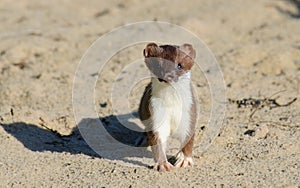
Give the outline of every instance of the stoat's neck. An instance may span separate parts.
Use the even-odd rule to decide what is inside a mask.
[[[178,81],[176,82],[171,83],[161,82],[155,77],[156,78],[153,77],[151,81],[152,81],[152,96],[160,98],[169,98],[175,95],[176,95],[182,99],[191,99],[192,97],[191,79],[191,74],[192,73],[188,72],[187,73],[179,77]]]

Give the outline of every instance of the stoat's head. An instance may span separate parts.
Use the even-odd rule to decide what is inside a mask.
[[[188,44],[184,44],[180,46],[170,45],[165,45],[159,46],[154,43],[149,43],[144,50],[145,63],[152,73],[157,77],[160,82],[164,82],[168,83],[177,82],[181,76],[184,76],[188,74],[194,64],[195,55],[196,55],[195,51],[192,46],[193,45]]]

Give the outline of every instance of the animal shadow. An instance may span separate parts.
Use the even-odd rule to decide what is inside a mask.
[[[135,131],[124,126],[122,124],[119,120],[120,118],[132,126],[137,126],[136,124],[128,121],[125,117],[130,117],[129,113],[119,116],[110,116],[99,118],[85,118],[78,123],[77,127],[73,129],[70,135],[62,135],[56,131],[32,124],[28,124],[24,122],[17,122],[10,124],[0,124],[1,127],[9,134],[13,136],[25,146],[28,149],[35,152],[42,152],[46,151],[55,152],[67,152],[73,154],[84,154],[92,157],[105,158],[111,160],[120,160],[127,163],[149,167],[148,165],[135,158],[151,158],[152,154],[147,149],[146,137],[144,132]],[[127,146],[131,149],[126,150]],[[102,125],[98,122],[102,122]]]

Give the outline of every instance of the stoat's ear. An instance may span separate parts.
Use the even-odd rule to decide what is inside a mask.
[[[147,45],[143,52],[144,56],[144,57],[148,58],[146,57],[157,57],[159,54],[161,49],[160,48],[157,44],[153,43],[151,43],[147,44]]]
[[[194,50],[192,45],[190,44],[182,44],[184,45],[180,46],[180,50],[186,54],[187,55],[194,60],[196,55],[196,54],[195,50]]]

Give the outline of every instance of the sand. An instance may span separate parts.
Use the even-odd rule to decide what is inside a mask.
[[[245,1],[240,0],[224,1],[219,0],[207,1],[141,1],[135,0],[123,1],[9,1],[1,0],[0,5],[0,163],[0,187],[7,187],[300,187],[300,37],[300,4],[299,0],[275,1],[267,0]],[[143,153],[130,153],[130,157],[142,162],[125,161],[126,155],[114,157],[98,154],[89,147],[76,127],[77,125],[95,127],[98,120],[87,117],[86,121],[76,122],[74,117],[72,101],[72,89],[76,68],[87,49],[102,35],[125,24],[153,20],[168,22],[182,26],[194,33],[205,42],[216,58],[221,68],[226,86],[226,98],[226,113],[221,131],[208,149],[204,152],[194,151],[194,167],[176,169],[167,173],[159,173],[150,168],[153,164],[149,150]],[[142,58],[143,43],[123,50],[114,56],[100,74],[95,87],[95,108],[105,125],[116,125],[115,115],[111,105],[115,102],[110,99],[112,84],[127,63]],[[199,144],[207,128],[212,103],[209,85],[201,69],[194,67],[192,80],[198,97],[200,111],[196,133],[196,140]],[[131,112],[136,110],[146,80],[132,90],[129,97]],[[238,108],[237,101],[250,98],[259,99],[274,99],[260,108],[248,105]],[[285,104],[299,98],[291,104],[279,107],[274,102]],[[145,67],[141,66],[139,71],[145,71]]]

